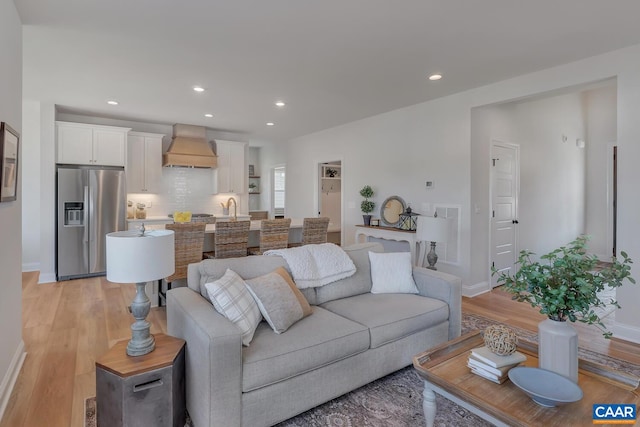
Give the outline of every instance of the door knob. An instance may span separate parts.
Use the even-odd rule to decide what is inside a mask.
[[[512,224],[519,224],[518,220],[512,220]]]

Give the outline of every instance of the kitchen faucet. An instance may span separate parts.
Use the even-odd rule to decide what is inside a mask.
[[[234,206],[234,210],[233,221],[237,221],[237,203],[234,197],[230,197],[227,202],[227,207],[231,207],[230,206],[231,201],[233,201]]]

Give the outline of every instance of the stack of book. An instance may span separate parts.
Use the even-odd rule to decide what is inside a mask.
[[[468,366],[473,373],[496,383],[501,384],[508,378],[508,371],[526,360],[526,356],[517,351],[509,355],[503,356],[498,355],[492,352],[485,346],[473,349],[469,355]]]

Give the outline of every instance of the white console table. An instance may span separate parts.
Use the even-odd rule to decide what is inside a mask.
[[[416,232],[414,231],[402,230],[394,227],[374,226],[356,225],[355,242],[358,243],[362,243],[366,241],[366,237],[371,237],[396,241],[405,241],[409,243],[411,255],[412,264],[417,266],[416,249],[416,244],[418,243],[416,239]]]

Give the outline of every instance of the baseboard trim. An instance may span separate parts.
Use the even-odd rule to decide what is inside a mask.
[[[479,295],[490,291],[490,285],[488,281],[484,281],[475,284],[465,285],[462,286],[462,296],[469,297],[474,297]]]
[[[40,263],[36,262],[32,263],[24,263],[22,266],[22,272],[31,272],[40,270]]]
[[[55,273],[44,273],[40,272],[38,284],[49,283],[56,282],[56,278]]]
[[[21,340],[18,346],[7,371],[0,386],[0,420],[2,419],[10,398],[11,394],[16,382],[22,366],[26,357],[24,342]]]
[[[636,343],[640,343],[640,327],[621,323],[616,321],[613,326],[613,337],[619,339]]]

